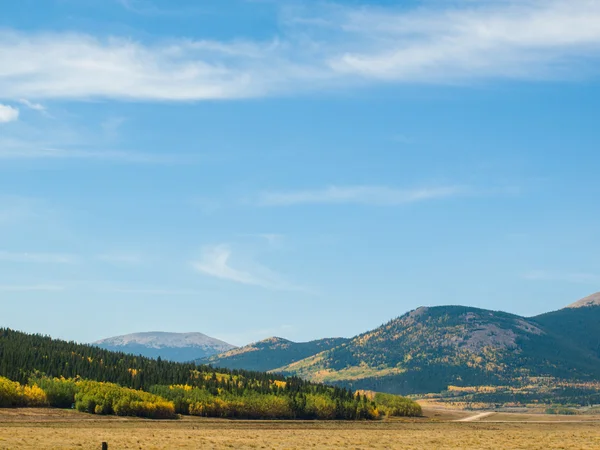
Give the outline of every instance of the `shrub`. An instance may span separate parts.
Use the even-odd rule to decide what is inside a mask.
[[[34,384],[39,386],[45,393],[48,401],[49,406],[60,408],[70,408],[75,402],[75,396],[77,389],[76,383],[73,379],[41,377],[36,377],[29,380],[30,385]]]
[[[42,407],[48,405],[48,400],[43,390],[36,385],[30,386],[22,386],[19,382],[14,382],[6,378],[0,377],[0,407],[22,407],[26,406],[35,407]]]
[[[134,416],[158,419],[164,419],[177,418],[174,403],[151,393],[121,387],[115,384],[90,381],[82,381],[77,383],[77,393],[75,397],[76,410],[96,414],[115,414],[121,416]]]
[[[421,406],[417,403],[407,398],[395,395],[382,393],[378,393],[374,395],[374,400],[378,408],[382,412],[388,416],[400,416],[404,417],[417,416],[422,416],[422,411]]]

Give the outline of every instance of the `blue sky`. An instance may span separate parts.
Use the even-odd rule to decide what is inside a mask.
[[[0,5],[0,325],[84,342],[135,331],[200,331],[238,345],[275,335],[297,340],[356,335],[420,305],[464,304],[530,315],[556,309],[600,289],[600,177],[600,131],[600,2],[591,0],[387,1],[306,2],[296,1],[23,0]]]

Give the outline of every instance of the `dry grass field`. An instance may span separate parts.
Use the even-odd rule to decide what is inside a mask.
[[[586,417],[587,422],[578,420],[581,416],[558,417],[521,415],[510,422],[506,414],[491,414],[480,421],[464,422],[453,422],[469,415],[463,412],[454,414],[428,410],[425,418],[416,420],[369,422],[287,422],[233,421],[187,418],[177,421],[154,421],[92,416],[71,411],[16,409],[0,411],[0,449],[100,449],[102,440],[109,442],[109,450],[124,449],[299,449],[315,448],[350,449],[540,449],[600,449],[600,417]]]

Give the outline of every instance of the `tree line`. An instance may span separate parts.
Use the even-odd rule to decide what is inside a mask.
[[[376,419],[390,415],[421,415],[420,407],[412,401],[395,396],[372,398],[354,393],[348,389],[307,382],[297,377],[285,377],[274,374],[237,370],[217,369],[207,366],[169,362],[104,350],[93,346],[52,339],[46,336],[25,334],[8,329],[0,329],[0,376],[5,377],[0,385],[0,406],[37,406],[68,407],[73,405],[80,411],[96,414],[131,415],[154,418],[171,418],[178,414],[185,414],[210,417],[261,419],[336,419],[343,420]]]

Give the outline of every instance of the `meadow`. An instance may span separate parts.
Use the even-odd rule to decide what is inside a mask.
[[[475,422],[455,422],[473,413],[445,411],[427,411],[423,419],[390,419],[379,421],[342,422],[338,421],[260,421],[230,420],[188,417],[176,421],[170,420],[159,421],[145,419],[90,415],[75,411],[31,408],[23,409],[0,409],[0,449],[100,449],[103,441],[109,442],[109,450],[116,449],[284,449],[324,448],[339,449],[412,449],[419,448],[452,449],[595,449],[600,445],[600,416],[572,417],[550,417],[542,415],[519,415],[518,421],[507,421],[511,414],[495,414]]]

